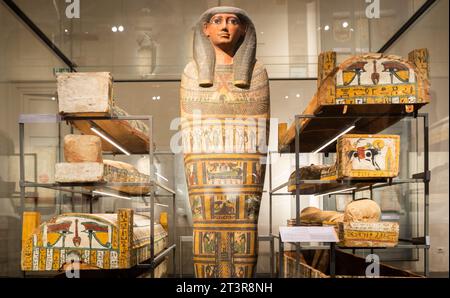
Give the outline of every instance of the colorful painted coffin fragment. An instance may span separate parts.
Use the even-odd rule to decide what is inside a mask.
[[[348,58],[336,68],[336,54],[332,52],[325,52],[319,55],[319,67],[318,92],[315,99],[310,104],[306,110],[313,111],[323,105],[361,105],[368,104],[375,105],[374,110],[378,109],[377,105],[395,104],[404,105],[415,105],[420,106],[430,101],[428,74],[428,51],[424,49],[418,49],[411,52],[407,60],[397,56],[371,53]]]
[[[308,118],[298,119],[300,139],[300,152],[310,152],[317,149],[326,142],[354,124],[352,132],[356,134],[376,134],[397,122],[407,114],[416,111],[426,104],[430,102],[430,86],[428,78],[428,51],[424,49],[416,49],[410,53],[407,60],[397,56],[371,53],[363,55],[350,57],[336,67],[336,52],[325,52],[320,54],[318,60],[318,82],[317,91],[301,115],[329,116],[329,118]],[[280,123],[279,128],[279,151],[293,151],[296,128],[295,123],[288,128],[286,123]],[[339,117],[345,114],[349,116],[361,116],[361,118],[355,117]],[[382,117],[386,115],[391,117]]]
[[[197,27],[194,39],[194,61],[188,64],[183,73],[180,92],[185,169],[193,218],[194,232],[194,263],[196,277],[250,277],[254,275],[257,259],[257,222],[264,181],[265,167],[264,163],[268,137],[269,99],[269,85],[266,71],[262,65],[255,60],[256,37],[253,25],[246,13],[239,9],[227,7],[220,7],[209,10],[202,15]],[[246,34],[240,38],[231,64],[219,63],[211,42],[202,29],[206,26],[229,26],[227,30],[242,23],[246,25]],[[227,22],[212,21],[212,17],[218,16],[222,18],[222,13],[233,14],[233,16],[225,15]]]
[[[72,260],[80,265],[80,269],[127,269],[150,258],[150,218],[140,215],[134,215],[132,209],[119,209],[118,214],[91,214],[73,213],[61,214],[39,225],[39,212],[24,212],[22,256],[22,271],[57,271],[62,270],[71,264]],[[157,254],[167,247],[168,235],[160,224],[155,224],[154,252]]]
[[[337,142],[336,152],[337,152],[335,164],[329,165],[313,165],[301,167],[299,175],[300,180],[315,180],[330,181],[330,183],[318,183],[305,181],[299,184],[301,194],[314,194],[332,191],[336,191],[347,186],[334,181],[346,179],[349,180],[354,180],[354,187],[360,187],[364,186],[368,183],[361,180],[368,180],[388,178],[392,178],[398,176],[399,169],[400,137],[397,135],[361,135],[347,134],[340,137]],[[290,174],[288,185],[288,191],[295,193],[296,189],[296,173],[295,171]]]
[[[335,93],[334,104],[414,104],[427,103],[429,100],[429,95],[424,84],[428,84],[427,75],[421,71],[416,74],[414,64],[392,55],[384,56],[380,54],[370,54],[349,59],[340,65],[335,77]]]
[[[390,178],[398,176],[399,166],[400,144],[400,136],[396,135],[360,135],[348,134],[339,138],[337,144],[337,178],[342,179],[349,178],[353,179],[364,178]]]
[[[344,247],[393,247],[398,244],[399,230],[399,224],[395,222],[340,222],[338,225],[338,233],[340,241],[337,245]]]

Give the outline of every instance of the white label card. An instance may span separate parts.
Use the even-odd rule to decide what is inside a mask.
[[[282,242],[340,242],[334,228],[332,227],[279,227]]]

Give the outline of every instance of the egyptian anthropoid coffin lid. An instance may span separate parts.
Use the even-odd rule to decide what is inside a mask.
[[[194,43],[193,56],[197,66],[199,79],[199,85],[203,87],[208,87],[212,86],[213,82],[215,63],[215,53],[208,38],[203,31],[203,27],[214,15],[224,13],[234,14],[243,22],[246,27],[246,33],[244,37],[238,44],[238,48],[233,59],[233,70],[234,74],[233,85],[240,87],[248,87],[250,84],[253,66],[255,62],[256,48],[256,35],[253,23],[247,13],[242,9],[234,7],[221,6],[212,8],[204,12],[197,23],[194,36]]]

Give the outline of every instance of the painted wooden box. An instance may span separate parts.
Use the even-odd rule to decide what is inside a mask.
[[[297,260],[295,251],[285,251],[283,261],[283,277],[290,278],[330,278],[330,261],[329,250],[303,250],[299,257],[299,263]],[[366,278],[366,269],[368,264],[364,258],[336,249],[335,278]],[[384,278],[417,278],[424,277],[409,271],[405,270],[381,263],[379,269],[379,277]]]
[[[300,168],[300,194],[314,194],[335,191],[348,187],[336,181],[345,179],[354,180],[354,187],[364,187],[370,183],[361,180],[368,180],[388,178],[398,177],[399,169],[400,141],[400,136],[396,135],[379,135],[347,134],[340,137],[337,142],[337,152],[335,164],[329,165],[311,165]],[[296,192],[296,172],[292,171],[288,181],[288,191],[292,193]]]
[[[348,178],[352,179],[381,178],[390,178],[398,176],[399,168],[400,142],[400,136],[396,135],[367,135],[347,134],[339,138],[337,144],[337,179],[344,179]]]
[[[94,214],[72,213],[62,214],[54,217],[48,221],[40,223],[40,214],[36,212],[24,212],[23,221],[21,267],[23,271],[57,271],[64,270],[73,261],[79,264],[81,269],[127,269],[150,258],[150,219],[142,215],[135,215],[132,209],[119,209],[118,214]],[[168,245],[168,234],[160,224],[154,224],[155,231],[154,248],[155,255],[161,252]]]
[[[338,228],[338,233],[340,241],[337,245],[344,247],[393,247],[398,244],[399,232],[399,224],[395,222],[341,222],[337,224]]]

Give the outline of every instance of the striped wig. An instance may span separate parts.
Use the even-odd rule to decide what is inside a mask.
[[[256,34],[254,25],[247,13],[243,10],[238,8],[222,6],[209,9],[202,14],[196,26],[194,35],[193,50],[193,57],[197,67],[198,72],[199,86],[204,87],[208,87],[213,86],[215,62],[215,53],[210,41],[203,31],[204,24],[208,22],[215,14],[226,13],[235,14],[246,27],[246,31],[245,35],[238,43],[238,49],[234,55],[233,70],[234,75],[233,84],[238,87],[243,88],[249,88],[253,69],[255,63],[256,47]]]

